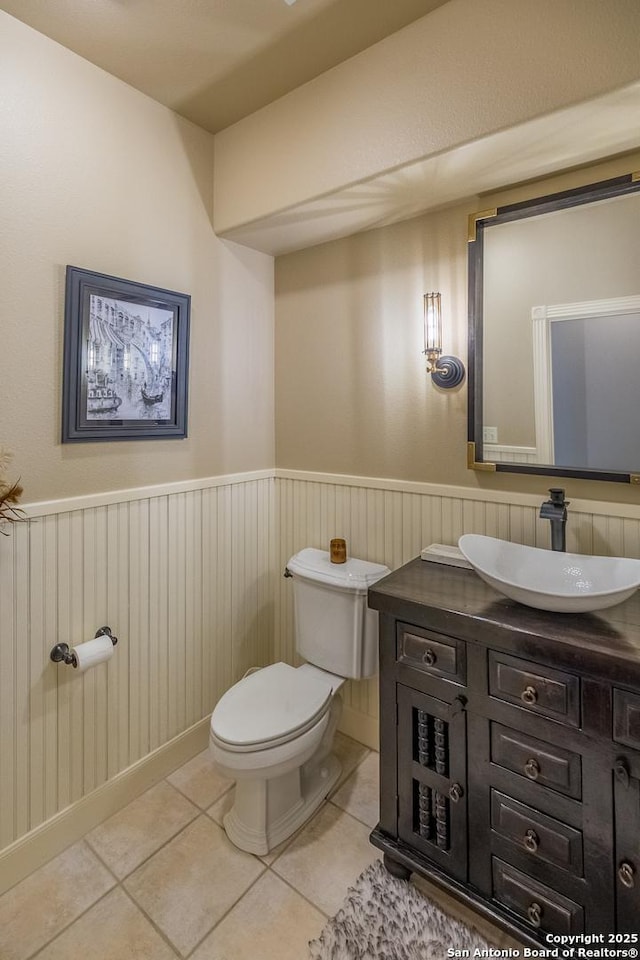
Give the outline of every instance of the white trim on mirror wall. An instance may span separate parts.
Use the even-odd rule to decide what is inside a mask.
[[[536,446],[526,446],[520,445],[485,443],[483,445],[483,459],[493,462],[526,463],[538,464],[538,452]]]
[[[601,318],[625,314],[640,313],[640,295],[549,305],[534,306],[531,311],[533,346],[534,392],[536,455],[537,463],[555,464],[553,414],[553,389],[551,367],[551,342],[550,331],[552,322],[578,319]]]

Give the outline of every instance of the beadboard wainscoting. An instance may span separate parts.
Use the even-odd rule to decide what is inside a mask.
[[[463,533],[483,534],[533,546],[549,548],[549,523],[538,518],[540,504],[547,495],[547,482],[541,478],[541,496],[397,481],[277,470],[277,492],[281,572],[290,556],[305,546],[326,546],[332,537],[345,537],[350,555],[387,565],[393,570],[418,555],[422,548],[432,543],[455,544]],[[569,522],[567,528],[567,550],[572,552],[640,558],[640,506],[571,499]],[[343,690],[344,708],[342,730],[377,750],[378,742],[378,702],[377,679],[349,683]],[[276,658],[295,662],[291,581],[280,576],[275,629]]]
[[[0,538],[0,851],[93,793],[141,760],[173,743],[210,713],[217,700],[250,666],[270,663],[273,650],[275,542],[273,470],[29,506],[29,522],[15,524],[8,535]],[[107,623],[119,639],[112,659],[82,674],[68,665],[51,663],[48,653],[58,641],[74,645],[93,636],[97,628]],[[197,752],[206,744],[206,735],[200,731]],[[176,763],[185,762],[178,749]]]
[[[280,660],[296,663],[293,629],[292,580],[282,577],[289,557],[306,546],[326,548],[334,535],[347,539],[349,554],[397,568],[431,543],[455,544],[462,533],[481,533],[531,545],[549,547],[549,524],[537,517],[547,484],[541,481],[541,496],[392,480],[331,475],[279,469],[110,493],[28,506],[29,524],[17,524],[0,541],[0,892],[207,745],[209,713],[221,695],[250,667]],[[571,499],[567,538],[569,551],[640,558],[640,506],[577,500]],[[376,678],[345,685],[341,730],[375,749],[378,744],[378,686]],[[79,643],[107,623],[120,639],[112,659],[83,674],[49,660],[50,649],[58,642]]]

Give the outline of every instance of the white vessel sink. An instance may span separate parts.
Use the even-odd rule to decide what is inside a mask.
[[[640,560],[572,554],[525,546],[482,535],[466,534],[459,539],[458,546],[477,574],[486,582],[507,597],[534,608],[562,612],[583,612],[600,610],[625,601],[640,585]]]

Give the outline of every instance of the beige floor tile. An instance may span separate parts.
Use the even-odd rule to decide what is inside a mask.
[[[301,960],[308,955],[308,942],[319,935],[326,921],[324,915],[269,870],[255,884],[198,948],[192,956],[192,960],[258,960]]]
[[[223,819],[226,814],[231,808],[233,804],[235,788],[233,787],[225,793],[214,803],[208,808],[206,812],[218,825],[223,826]]]
[[[366,756],[370,752],[368,747],[339,732],[335,736],[333,746],[333,751],[337,757],[341,764],[342,768],[341,776],[329,796],[336,792],[357,766]]]
[[[339,908],[349,887],[366,867],[381,855],[369,842],[369,828],[329,802],[322,808],[273,865],[272,869],[286,880],[327,915],[333,915]]]
[[[231,844],[223,830],[204,814],[186,828],[125,881],[124,887],[184,956],[202,939],[241,896],[266,867],[256,858],[238,850]]]
[[[38,960],[135,960],[175,960],[176,954],[122,890],[118,887],[92,908],[50,944],[38,956]]]
[[[120,880],[130,873],[174,836],[199,814],[198,808],[191,803],[177,790],[165,781],[161,781],[89,833],[85,839]]]
[[[209,750],[205,750],[179,768],[166,779],[202,809],[205,809],[225,793],[234,781],[222,776],[213,764]]]
[[[0,957],[4,960],[24,960],[56,935],[114,886],[115,880],[84,842],[79,841],[0,897]]]
[[[379,818],[379,757],[377,753],[371,752],[360,764],[332,797],[332,802],[371,828],[377,825]]]

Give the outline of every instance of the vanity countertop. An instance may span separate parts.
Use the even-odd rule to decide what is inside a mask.
[[[625,602],[600,612],[575,614],[549,612],[531,608],[504,597],[481,580],[475,572],[442,564],[428,563],[418,557],[376,583],[369,591],[369,606],[383,613],[399,614],[414,623],[427,622],[433,630],[508,651],[514,647],[514,631],[518,634],[520,652],[539,659],[547,656],[569,668],[578,666],[598,678],[623,683],[640,683],[640,590]],[[525,634],[526,638],[524,651],[522,643]]]

